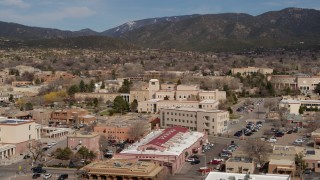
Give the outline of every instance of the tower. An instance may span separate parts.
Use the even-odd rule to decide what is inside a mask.
[[[151,79],[149,82],[149,90],[148,88],[149,92],[149,99],[155,99],[156,97],[155,93],[160,90],[160,83],[158,79]]]

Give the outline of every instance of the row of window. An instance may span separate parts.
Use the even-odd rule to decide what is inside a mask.
[[[187,128],[192,131],[196,131],[198,129],[196,127],[182,126],[180,127]],[[178,125],[171,124],[167,124],[168,127],[173,127]]]
[[[171,115],[175,115],[178,116],[176,115],[180,116],[184,116],[189,117],[189,114],[181,113],[175,113],[171,112],[171,114]],[[190,117],[193,117],[193,114],[190,114]],[[198,115],[194,115],[195,119],[197,116]],[[168,116],[170,113],[168,112],[167,113]]]
[[[193,121],[185,120],[177,119],[179,120],[175,119],[173,121],[173,118],[171,118],[172,123],[174,121],[175,122],[179,122],[186,123],[184,122],[188,123],[191,122],[189,123],[193,123]],[[170,121],[169,117],[168,119],[167,117],[167,121]],[[198,121],[194,121],[195,125],[197,122]]]

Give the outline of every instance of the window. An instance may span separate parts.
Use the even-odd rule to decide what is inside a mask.
[[[29,140],[31,140],[31,135],[29,135]]]
[[[29,125],[29,130],[31,130],[31,125]]]

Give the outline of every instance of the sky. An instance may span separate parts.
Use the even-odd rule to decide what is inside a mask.
[[[32,26],[54,28],[65,30],[70,30],[74,31],[89,28],[99,32],[109,29],[130,21],[156,17],[175,16],[179,15],[202,14],[213,14],[229,12],[244,13],[254,15],[258,15],[268,11],[280,10],[288,7],[307,8],[320,10],[320,0],[0,0],[0,21],[17,23]]]

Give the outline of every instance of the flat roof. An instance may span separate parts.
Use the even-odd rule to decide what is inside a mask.
[[[3,119],[5,120],[1,120],[0,123],[1,124],[22,124],[30,122],[33,122],[33,120],[29,120],[17,119]]]
[[[206,178],[205,180],[228,180],[232,178],[233,176],[235,179],[236,180],[241,180],[245,179],[246,174],[233,173],[217,172],[210,172]],[[271,174],[250,174],[249,176],[251,180],[290,180],[290,175]]]
[[[140,176],[151,177],[156,175],[160,172],[162,171],[163,167],[153,162],[141,161],[136,160],[120,159],[109,159],[111,160],[99,161],[93,162],[89,164],[82,168],[82,170],[88,171],[89,175],[90,173],[99,174],[103,174],[124,175],[134,175],[138,174],[138,176]]]
[[[188,148],[201,138],[204,137],[204,133],[191,131],[187,131],[184,133],[180,133],[182,134],[180,138],[176,139],[174,137],[167,141],[170,141],[170,146],[166,147],[163,151],[157,150],[147,150],[149,149],[142,150],[138,150],[140,146],[148,145],[148,143],[152,142],[152,140],[156,139],[162,135],[164,130],[160,129],[161,130],[156,130],[151,132],[146,136],[139,141],[131,145],[127,148],[120,152],[120,154],[144,154],[165,155],[169,155],[178,156],[187,148]]]
[[[179,107],[170,107],[168,108],[163,108],[163,110],[178,110],[183,111],[198,112],[216,112],[214,113],[221,112],[226,112],[222,110],[211,110],[196,108]]]
[[[100,135],[99,134],[99,133],[92,132],[88,133],[84,132],[75,132],[75,133],[67,135],[68,139],[69,137],[72,138],[92,138]]]
[[[271,159],[269,163],[269,164],[280,165],[285,165],[290,166],[295,164],[296,163],[292,160],[284,159]]]

